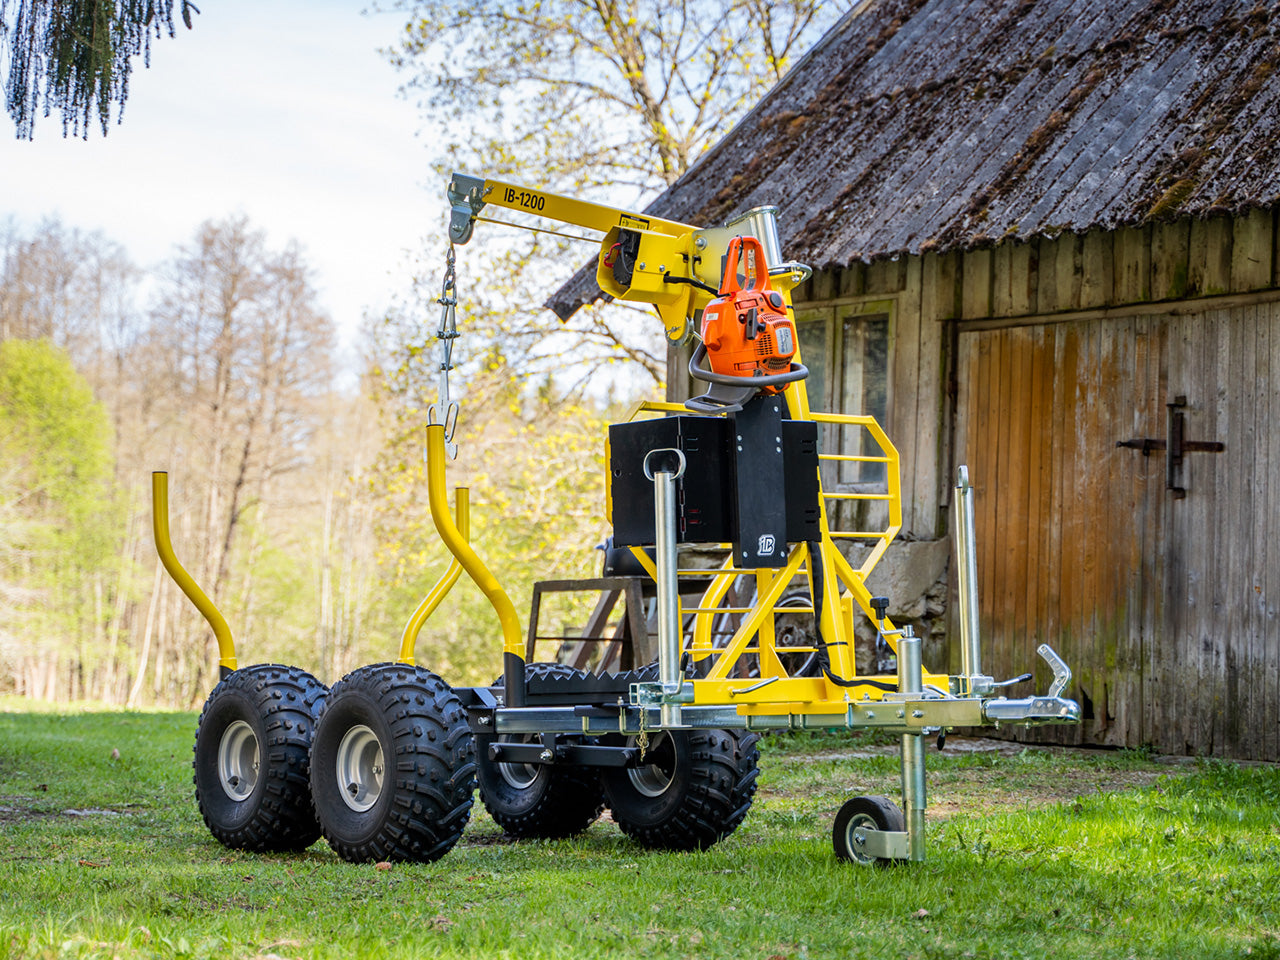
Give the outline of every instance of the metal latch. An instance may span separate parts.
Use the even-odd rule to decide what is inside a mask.
[[[1166,468],[1166,489],[1172,494],[1173,500],[1186,498],[1186,489],[1177,483],[1177,472],[1182,464],[1184,454],[1195,452],[1221,452],[1226,448],[1221,441],[1198,441],[1185,439],[1185,414],[1183,410],[1187,405],[1187,397],[1178,394],[1172,402],[1166,404],[1167,412],[1167,439],[1155,438],[1135,438],[1116,442],[1117,447],[1141,450],[1144,457],[1155,451],[1167,451]]]

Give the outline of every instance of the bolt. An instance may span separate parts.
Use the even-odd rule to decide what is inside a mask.
[[[695,241],[695,245],[697,249],[702,250],[706,249],[707,245],[707,241],[705,237],[697,237]]]
[[[921,710],[916,709],[912,713],[913,718],[918,719],[922,719],[925,713]]]
[[[488,716],[482,716],[477,719],[480,726],[488,726],[491,722],[491,718]]]
[[[551,750],[544,749],[539,756],[541,760],[545,761],[549,761],[553,758],[553,754]]]
[[[639,269],[643,270],[647,267],[645,262],[641,262],[637,265]]]

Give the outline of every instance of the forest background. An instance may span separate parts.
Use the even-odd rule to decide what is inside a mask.
[[[359,664],[395,658],[405,621],[448,562],[427,514],[421,448],[427,406],[436,399],[443,238],[406,272],[404,297],[379,316],[366,318],[356,356],[338,356],[333,320],[319,300],[299,245],[273,249],[244,215],[203,223],[160,264],[142,271],[108,235],[83,233],[51,220],[31,229],[0,223],[0,692],[50,700],[191,707],[216,683],[216,646],[209,628],[161,568],[152,543],[151,470],[169,471],[172,537],[179,557],[228,618],[242,662],[298,663],[330,683]],[[391,52],[431,134],[441,193],[448,171],[458,168],[634,209],[680,177],[793,63],[841,11],[815,0],[725,0],[720,5],[552,0],[528,8],[484,3],[461,10],[433,0],[407,0],[403,42]],[[660,394],[666,365],[659,324],[649,313],[616,304],[586,308],[564,325],[540,305],[593,251],[560,237],[485,225],[459,262],[458,349],[452,383],[464,406],[448,482],[471,487],[473,541],[523,610],[534,580],[594,575],[604,535],[603,428],[638,398]],[[500,646],[496,619],[478,590],[460,583],[421,633],[417,660],[456,683],[486,681],[498,673]],[[46,88],[45,108],[69,110],[88,133],[89,109]],[[550,612],[551,622],[570,630],[582,611],[572,602]]]

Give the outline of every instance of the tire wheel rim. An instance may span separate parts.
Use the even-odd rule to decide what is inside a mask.
[[[865,853],[855,839],[856,832],[861,829],[880,830],[880,827],[870,815],[863,813],[854,816],[846,827],[845,836],[845,848],[853,860],[860,864],[873,864],[877,858]]]
[[[243,802],[252,794],[258,782],[260,762],[260,755],[258,738],[249,724],[241,720],[237,720],[227,727],[220,739],[217,758],[217,767],[220,783],[227,796],[235,802]]]
[[[537,780],[541,769],[534,764],[504,762],[497,762],[496,767],[498,773],[506,783],[516,790],[526,790],[532,787]],[[521,737],[501,736],[499,742],[521,743],[532,742],[537,738],[531,736]]]
[[[370,727],[357,724],[346,731],[338,747],[335,763],[340,793],[348,808],[360,813],[366,812],[377,803],[382,794],[384,770],[384,756],[380,740]]]
[[[653,761],[642,766],[627,769],[627,773],[632,785],[640,795],[652,798],[660,797],[669,789],[676,776],[676,757],[673,743],[669,734],[663,732],[656,737],[647,752]]]

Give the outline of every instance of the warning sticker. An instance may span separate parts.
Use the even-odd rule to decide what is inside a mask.
[[[651,222],[647,219],[629,216],[624,214],[620,216],[619,225],[624,228],[635,230],[647,230]]]

